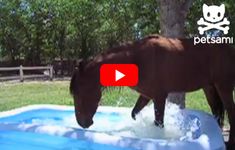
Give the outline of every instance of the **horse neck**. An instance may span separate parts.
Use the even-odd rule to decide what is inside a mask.
[[[92,78],[94,82],[93,84],[99,84],[100,76],[100,67],[104,64],[129,64],[134,63],[133,54],[132,50],[126,50],[122,49],[118,50],[114,49],[116,50],[114,52],[110,52],[103,54],[99,55],[92,60],[86,67],[86,69],[87,73],[92,75],[93,76]]]

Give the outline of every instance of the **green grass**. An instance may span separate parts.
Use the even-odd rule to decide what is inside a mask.
[[[207,112],[211,112],[205,96],[202,90],[197,90],[199,91],[191,92],[186,94],[186,107],[188,108],[200,110]]]
[[[20,83],[8,84],[0,85],[0,111],[2,111],[27,105],[34,104],[55,104],[68,105],[72,105],[73,103],[68,91],[68,82],[30,82],[26,83]]]
[[[51,82],[37,82],[15,83],[0,83],[0,111],[3,111],[23,106],[33,104],[48,104],[69,105],[73,105],[73,101],[68,91],[69,83],[68,81],[55,81]],[[104,90],[101,102],[101,105],[120,106],[129,107],[133,107],[139,95],[134,91],[128,88],[109,88]],[[202,90],[187,94],[186,100],[186,107],[189,108],[202,110],[208,112],[210,110],[204,96]]]

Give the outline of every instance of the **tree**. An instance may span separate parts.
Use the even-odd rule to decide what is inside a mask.
[[[192,0],[157,0],[157,1],[160,5],[159,9],[160,11],[160,22],[161,34],[167,37],[176,38],[181,38],[185,37],[185,24],[187,15],[189,11],[189,9],[192,4]],[[168,94],[168,101],[178,104],[181,108],[184,108],[185,106],[185,93],[172,93]]]
[[[173,37],[184,37],[184,25],[190,2],[185,0],[157,0],[160,3],[156,3],[156,0],[147,0],[142,1],[130,0],[104,0],[100,1],[84,0],[49,0],[45,1],[41,0],[0,0],[0,56],[8,59],[12,62],[24,59],[25,64],[31,65],[35,65],[43,63],[50,63],[54,58],[69,59],[87,58],[116,45],[125,42],[134,40],[155,33],[159,33],[161,25],[161,33],[166,36]],[[219,5],[223,2],[226,6],[226,15],[229,19],[231,23],[230,27],[229,36],[234,36],[235,32],[235,6],[232,0],[205,0],[197,0],[192,7],[187,19],[186,29],[187,35],[191,36],[198,33],[196,22],[202,14],[201,7],[203,3]],[[159,18],[159,11],[161,15]]]

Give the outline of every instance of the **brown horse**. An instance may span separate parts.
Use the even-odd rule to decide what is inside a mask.
[[[235,148],[235,106],[232,93],[235,82],[235,50],[228,45],[204,44],[198,44],[194,46],[192,39],[173,39],[156,36],[150,36],[141,40],[123,45],[109,50],[105,53],[98,55],[92,60],[82,62],[77,71],[75,71],[72,77],[70,87],[70,91],[74,98],[75,112],[77,121],[82,127],[87,128],[93,124],[93,118],[99,103],[102,94],[99,73],[100,66],[103,64],[136,64],[139,69],[139,81],[136,87],[130,87],[135,90],[148,99],[152,99],[155,107],[155,122],[158,124],[163,124],[164,113],[166,97],[169,92],[187,92],[196,90],[201,88],[205,89],[211,87],[212,91],[216,90],[216,96],[212,94],[211,98],[207,97],[210,104],[216,104],[219,100],[215,99],[218,95],[228,113],[229,121],[231,127],[229,143],[231,147]],[[218,107],[214,106],[213,108],[217,109]]]

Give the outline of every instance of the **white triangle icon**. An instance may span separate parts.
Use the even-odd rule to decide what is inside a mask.
[[[115,70],[115,81],[117,81],[124,77],[126,75],[117,70]]]

